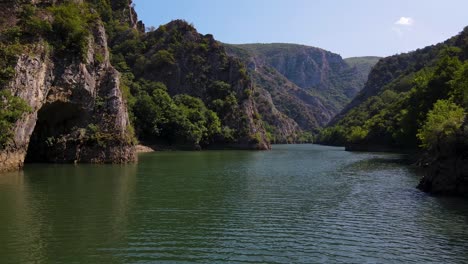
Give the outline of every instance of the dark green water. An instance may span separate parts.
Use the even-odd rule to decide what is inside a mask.
[[[310,145],[282,145],[269,152],[227,151],[187,152],[171,152],[142,154],[138,165],[121,166],[65,165],[28,165],[23,172],[0,175],[0,263],[158,263],[162,262],[303,263],[331,262],[354,263],[468,263],[468,203],[460,199],[431,197],[415,189],[419,177],[413,169],[402,162],[402,156],[391,154],[351,153],[335,148]]]

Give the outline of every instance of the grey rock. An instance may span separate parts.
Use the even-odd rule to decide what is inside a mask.
[[[31,51],[26,51],[19,57],[15,68],[16,74],[6,89],[10,89],[14,95],[23,99],[32,107],[32,112],[23,116],[16,124],[14,130],[14,138],[0,154],[0,171],[17,169],[22,167],[26,157],[31,161],[66,163],[88,162],[93,163],[122,163],[135,161],[136,157],[127,110],[127,106],[120,89],[120,75],[110,64],[105,31],[103,25],[97,25],[92,32],[84,62],[75,57],[66,57],[54,56],[49,52],[45,43],[35,43]],[[105,59],[95,60],[98,53]]]

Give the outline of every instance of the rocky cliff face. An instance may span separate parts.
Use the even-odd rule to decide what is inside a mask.
[[[257,104],[258,111],[261,115],[264,122],[268,125],[267,129],[270,134],[270,138],[271,142],[277,144],[296,143],[301,135],[302,131],[298,124],[292,119],[277,109],[274,103],[270,93],[266,90],[262,88],[257,87],[255,93],[255,100]]]
[[[270,130],[278,142],[298,142],[305,131],[315,134],[333,118],[344,106],[364,85],[362,74],[356,67],[348,65],[339,55],[317,48],[291,44],[255,44],[235,45],[225,44],[228,53],[242,60],[248,67],[249,72],[256,86],[257,94],[262,94],[257,100],[259,104],[267,105],[269,100],[262,100],[268,92],[273,105],[283,116],[278,116],[269,111],[264,111],[269,108],[265,106],[260,107],[260,113],[269,126]],[[281,120],[281,122],[273,121],[273,119]],[[294,122],[298,126],[291,126]]]
[[[0,152],[0,171],[21,168],[25,160],[33,162],[47,162],[68,163],[72,162],[111,163],[131,162],[136,160],[131,126],[128,117],[126,104],[120,89],[120,74],[110,65],[105,30],[101,23],[97,23],[90,31],[87,48],[83,59],[73,55],[58,55],[51,51],[47,43],[41,40],[27,45],[28,49],[22,51],[19,55],[16,63],[14,76],[7,86],[0,88],[10,90],[12,94],[21,98],[31,107],[32,111],[24,115],[16,124],[13,130],[15,135]]]
[[[236,47],[244,50],[254,57],[257,63],[267,65],[273,68],[297,86],[305,90],[323,98],[327,102],[329,110],[335,114],[346,104],[361,90],[364,84],[360,77],[360,73],[353,67],[351,67],[337,54],[318,48],[301,45],[276,43],[274,44],[256,44],[234,45]]]

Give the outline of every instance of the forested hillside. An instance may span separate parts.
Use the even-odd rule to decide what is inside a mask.
[[[414,148],[424,143],[417,136],[418,130],[422,128],[426,120],[427,114],[438,100],[447,99],[462,106],[463,102],[458,94],[463,87],[457,86],[457,78],[463,78],[463,73],[467,51],[467,30],[465,29],[462,33],[446,42],[409,53],[393,56],[380,60],[371,72],[365,87],[351,103],[332,121],[332,125],[321,133],[321,141],[333,144],[358,143],[365,144],[379,144],[409,148]]]
[[[238,61],[228,57],[222,46],[210,35],[200,35],[191,24],[181,20],[173,21],[156,29],[145,32],[137,26],[132,27],[131,23],[111,17],[105,22],[111,37],[112,62],[123,75],[123,86],[129,105],[132,121],[139,139],[145,143],[162,147],[191,148],[223,147],[261,149],[269,149],[269,142],[262,121],[252,96],[253,86],[244,66]],[[112,5],[100,10],[100,14],[114,14]],[[133,20],[138,21],[135,14]]]
[[[423,149],[427,155],[421,162],[430,167],[429,173],[421,183],[421,188],[434,192],[466,193],[467,187],[467,171],[463,168],[468,152],[468,131],[466,117],[468,105],[468,28],[465,28],[460,34],[442,43],[409,53],[397,55],[382,59],[373,69],[365,87],[361,92],[332,123],[332,125],[321,132],[319,139],[321,143],[336,145],[346,145],[349,150],[415,149]]]

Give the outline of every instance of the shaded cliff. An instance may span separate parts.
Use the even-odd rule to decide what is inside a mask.
[[[135,161],[134,140],[125,102],[120,87],[120,74],[110,64],[105,30],[98,17],[92,15],[92,11],[89,6],[81,1],[63,3],[59,1],[26,1],[18,5],[16,1],[3,1],[0,5],[0,9],[10,11],[7,17],[3,18],[1,37],[1,54],[8,54],[10,59],[6,69],[14,69],[8,74],[2,74],[3,85],[0,89],[22,99],[30,108],[8,129],[14,133],[2,144],[0,155],[0,171],[20,168],[25,160],[33,162],[50,162],[67,163],[71,162],[114,163]]]

